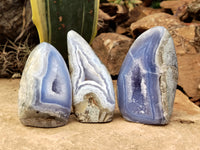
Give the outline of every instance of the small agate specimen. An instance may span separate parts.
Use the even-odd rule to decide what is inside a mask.
[[[59,53],[54,47],[49,44],[44,42],[38,45],[31,53],[26,63],[22,76],[20,83],[19,95],[18,100],[19,98],[19,116],[21,123],[28,126],[43,127],[56,127],[65,125],[67,122],[70,114],[72,102],[72,97],[71,99],[72,94],[71,83],[69,73],[65,62],[62,57]]]
[[[68,44],[69,62],[71,76],[73,91],[73,106],[75,114],[77,118],[80,122],[89,122],[93,123],[102,122],[108,122],[112,120],[114,108],[115,108],[115,101],[113,85],[110,75],[104,65],[102,64],[89,45],[80,35],[72,30],[68,32],[67,39]]]
[[[164,27],[158,26],[148,30],[138,37],[131,47],[122,65],[118,78],[118,102],[120,111],[125,119],[135,122],[139,122],[145,124],[153,124],[160,125],[169,123],[170,117],[172,113],[175,94],[176,90],[178,75],[177,61],[176,54],[173,41],[169,33]]]

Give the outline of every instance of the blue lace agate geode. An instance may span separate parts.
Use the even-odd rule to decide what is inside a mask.
[[[72,91],[70,78],[67,67],[62,57],[59,53],[54,47],[49,44],[44,42],[38,45],[31,53],[26,63],[22,76],[20,83],[19,96],[19,116],[20,120],[24,125],[40,127],[55,127],[65,125],[67,122],[70,114],[72,101],[71,94]]]
[[[146,124],[167,124],[169,121],[172,112],[177,83],[178,75],[177,60],[173,40],[170,35],[168,31],[163,27],[158,26],[148,30],[138,37],[131,47],[122,65],[118,78],[118,100],[119,108],[124,118],[130,121],[143,123]]]
[[[102,64],[89,45],[79,34],[74,31],[69,31],[67,37],[68,44],[69,62],[71,78],[73,90],[73,104],[74,110],[78,120],[82,122],[108,122],[112,120],[113,114],[115,107],[115,101],[114,90],[111,77],[109,73],[103,64]]]

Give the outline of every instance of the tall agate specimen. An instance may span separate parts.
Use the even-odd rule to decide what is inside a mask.
[[[73,91],[73,105],[75,114],[80,122],[108,122],[112,120],[113,113],[115,106],[115,102],[114,91],[112,81],[110,75],[104,65],[102,64],[89,45],[80,35],[73,31],[69,31],[67,37],[69,60],[70,69]]]
[[[124,118],[130,121],[143,123],[146,124],[155,124],[160,125],[169,123],[170,117],[172,113],[173,108],[173,104],[176,90],[178,74],[177,61],[173,40],[170,35],[168,31],[163,27],[158,26],[148,30],[138,37],[137,39],[131,47],[122,65],[118,79],[118,98],[119,108]]]
[[[67,123],[70,114],[72,101],[71,94],[72,90],[71,89],[71,83],[70,78],[67,67],[62,57],[59,53],[54,47],[49,44],[44,42],[38,45],[31,53],[26,63],[22,76],[20,83],[19,96],[19,116],[21,123],[28,126],[43,127],[56,127],[64,125]]]

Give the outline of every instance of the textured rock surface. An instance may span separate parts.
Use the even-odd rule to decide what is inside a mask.
[[[147,15],[151,15],[156,13],[160,13],[164,12],[164,9],[159,8],[161,9],[157,8],[159,9],[155,9],[151,7],[144,7],[143,6],[142,11],[147,17]]]
[[[67,38],[68,43],[69,63],[71,76],[73,91],[73,104],[75,113],[79,121],[84,122],[107,122],[112,120],[114,108],[115,108],[115,100],[113,86],[111,78],[109,73],[103,64],[102,64],[89,45],[83,38],[74,31],[69,31]]]
[[[188,96],[189,97],[190,97],[192,101],[196,101],[200,99],[200,55],[199,53],[194,55],[188,54],[177,56],[178,60],[179,70],[179,78],[178,82],[179,86],[181,86]]]
[[[66,124],[70,113],[71,107],[71,84],[67,67],[62,57],[59,53],[54,47],[47,43],[41,43],[32,51],[26,63],[22,76],[20,83],[19,96],[19,116],[20,120],[24,125],[40,127],[54,127],[61,126]]]
[[[175,0],[171,1],[163,1],[160,3],[160,7],[161,7],[165,9],[172,9],[170,10],[174,13],[172,14],[176,15],[178,10],[179,12],[182,6],[183,8],[185,4],[186,5],[186,3],[187,2],[178,0]],[[188,8],[185,6],[186,10]]]
[[[93,48],[96,54],[102,62],[107,68],[111,75],[118,75],[121,65],[131,45],[133,41],[131,38],[126,37],[126,36],[114,33],[103,33],[101,34],[95,38],[92,44],[92,48]]]
[[[199,50],[194,47],[195,32],[195,28],[196,29],[198,25],[193,24],[189,25],[184,25],[183,22],[181,22],[174,16],[164,13],[156,13],[151,15],[150,15],[143,18],[134,23],[130,26],[131,31],[134,38],[136,37],[146,30],[147,30],[155,26],[164,26],[170,33],[171,34],[174,41],[176,52],[177,54],[192,53],[194,54],[195,53]],[[187,35],[186,36],[186,37],[183,36]]]
[[[130,27],[133,32],[133,36],[134,34],[134,30],[141,25],[141,28],[143,28],[147,30],[148,29],[154,26],[165,26],[163,27],[168,28],[172,26],[178,26],[184,24],[179,21],[181,20],[179,20],[174,16],[164,13],[155,13],[150,15],[149,15],[139,20],[131,25],[131,27]],[[142,24],[143,22],[143,26]]]
[[[0,149],[5,150],[56,150],[108,150],[112,149],[117,150],[180,150],[187,150],[191,149],[198,150],[200,147],[199,143],[200,135],[200,108],[196,106],[191,102],[189,101],[187,97],[177,90],[175,99],[174,108],[170,123],[166,126],[157,126],[145,125],[126,121],[120,116],[117,107],[112,122],[104,124],[82,124],[76,121],[74,117],[70,115],[69,122],[65,127],[47,129],[26,127],[21,124],[17,115],[17,97],[19,85],[19,80],[4,79],[0,79],[0,105],[1,109],[0,114]]]
[[[30,30],[33,26],[33,24],[31,20],[31,9],[29,0],[25,1],[26,0],[3,0],[1,1],[0,2],[0,38],[1,42],[8,39],[13,40],[14,40],[18,39],[22,37],[26,37],[29,32],[30,35],[31,30]]]
[[[193,0],[195,1],[191,1],[193,2],[189,4],[188,9],[189,14],[195,19],[199,21],[200,21],[200,0]]]
[[[22,18],[21,20],[22,15],[22,11],[23,3],[18,0],[5,0],[0,2],[0,20],[1,18],[0,25],[1,30],[0,33],[0,38],[1,40],[5,38],[4,36],[7,36],[7,38],[13,38],[13,39],[17,37],[17,36],[20,32],[21,27],[22,23]],[[16,13],[17,12],[19,13]],[[16,32],[13,32],[14,31]]]
[[[118,23],[122,22],[128,18],[128,11],[125,6],[113,3],[101,3],[100,8],[103,12],[107,14],[111,17],[113,18],[111,19]]]
[[[124,118],[131,121],[144,123],[147,124],[167,124],[169,121],[172,112],[175,93],[177,84],[178,72],[176,54],[174,47],[173,41],[169,33],[165,28],[161,27],[155,27],[148,30],[138,37],[131,47],[122,65],[118,79],[118,100],[120,110]]]
[[[167,11],[168,9],[168,12],[171,10],[175,16],[179,18],[181,21],[188,22],[193,22],[200,23],[197,21],[200,21],[200,0],[182,0],[184,1],[177,0],[173,0],[171,1],[162,1],[160,4],[161,7],[166,9]]]

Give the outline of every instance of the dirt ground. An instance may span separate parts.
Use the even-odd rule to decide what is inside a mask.
[[[1,107],[0,116],[0,150],[66,150],[85,150],[83,149],[92,150],[104,150],[108,149],[117,150],[190,150],[188,149],[196,150],[200,150],[200,145],[199,141],[200,135],[200,109],[188,100],[187,97],[177,90],[175,101],[174,109],[170,124],[163,126],[159,126],[145,125],[137,123],[127,122],[121,117],[116,106],[116,109],[114,118],[112,122],[103,124],[85,124],[77,122],[73,116],[70,117],[69,123],[65,126],[57,128],[41,128],[27,127],[22,125],[19,120],[17,114],[18,89],[20,80],[18,79],[0,79],[0,109]],[[115,88],[116,86],[116,82],[114,82]]]

